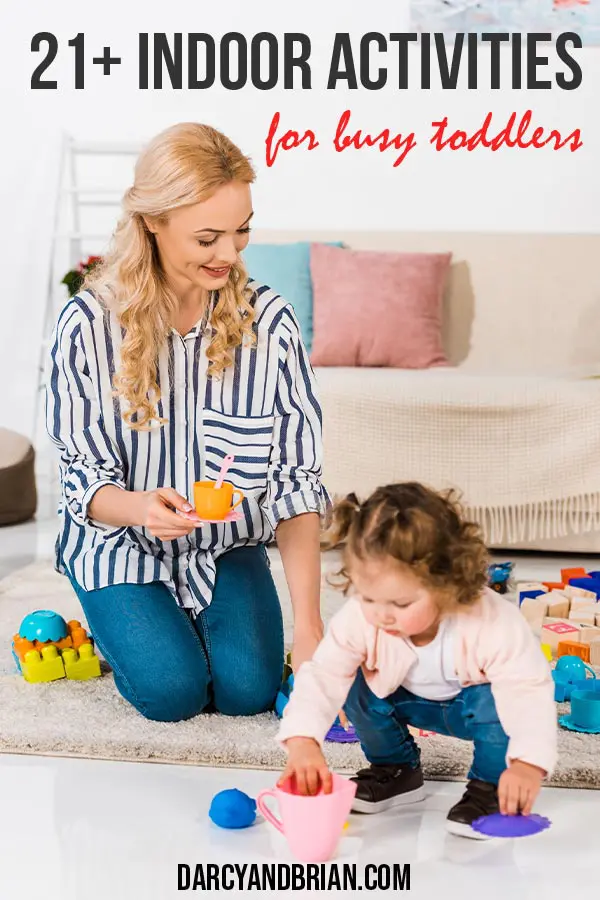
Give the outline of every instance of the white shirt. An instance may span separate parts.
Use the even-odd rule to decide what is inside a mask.
[[[405,639],[417,657],[404,680],[402,686],[415,695],[422,698],[439,701],[451,699],[457,696],[462,688],[456,676],[454,658],[454,643],[455,621],[451,616],[441,620],[436,637],[426,646],[415,646],[409,638]]]

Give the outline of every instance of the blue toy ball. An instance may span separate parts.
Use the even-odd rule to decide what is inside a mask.
[[[19,629],[19,636],[33,642],[37,640],[42,643],[49,641],[57,642],[68,636],[68,631],[67,624],[62,616],[55,612],[50,610],[37,610],[27,615],[23,620]]]
[[[209,816],[214,823],[220,827],[229,829],[244,828],[252,825],[256,817],[256,801],[237,789],[228,789],[220,792],[213,797],[209,812]]]

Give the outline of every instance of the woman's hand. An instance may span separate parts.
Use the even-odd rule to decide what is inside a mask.
[[[499,781],[498,794],[500,813],[507,815],[514,815],[520,812],[525,815],[530,815],[533,805],[540,791],[543,778],[545,774],[542,769],[519,760],[514,760],[502,774]]]
[[[183,537],[191,533],[202,524],[189,502],[172,488],[159,488],[145,493],[142,497],[142,525],[155,537],[162,541],[168,541]]]
[[[295,737],[287,740],[288,760],[286,767],[276,786],[282,786],[291,779],[296,792],[303,795],[316,795],[322,786],[324,794],[332,793],[332,776],[318,743],[313,738]]]

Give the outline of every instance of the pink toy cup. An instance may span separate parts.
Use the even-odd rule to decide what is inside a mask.
[[[333,773],[333,789],[331,794],[323,794],[321,790],[317,795],[309,796],[293,793],[291,785],[261,791],[257,797],[257,806],[261,814],[285,836],[292,854],[299,860],[305,862],[326,862],[334,855],[356,792],[356,783]],[[267,797],[273,797],[277,800],[282,820],[277,818],[264,802]]]

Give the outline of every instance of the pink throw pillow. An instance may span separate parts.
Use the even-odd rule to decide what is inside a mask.
[[[313,285],[313,304],[314,332],[311,361],[314,366],[379,367],[418,369],[449,365],[442,346],[442,299],[452,253],[407,253],[353,250],[313,243],[311,247],[311,274]]]

